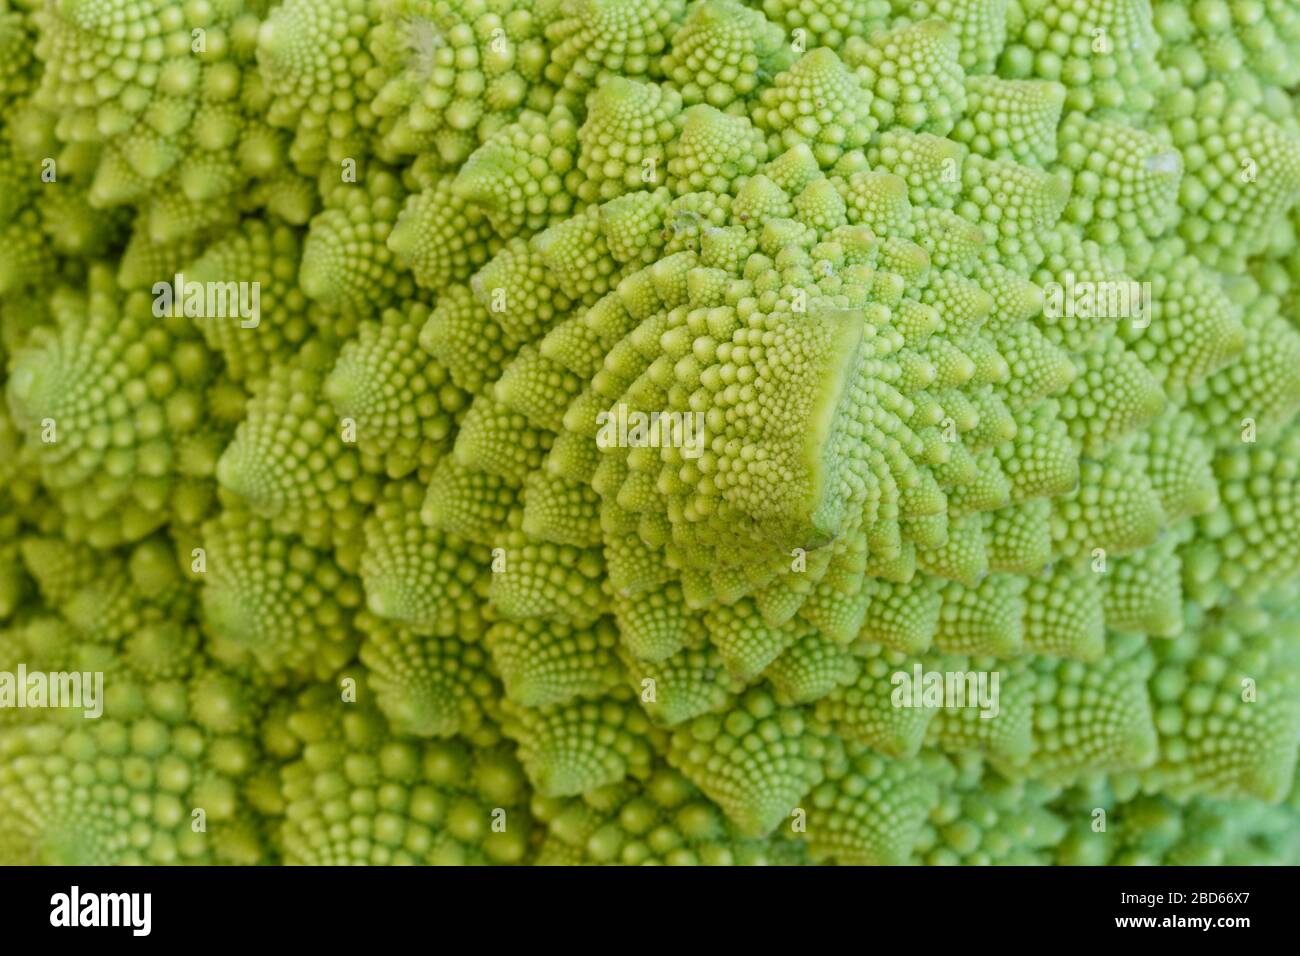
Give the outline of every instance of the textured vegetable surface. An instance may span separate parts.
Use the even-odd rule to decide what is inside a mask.
[[[1300,864],[1300,4],[1289,0],[0,0],[0,354],[0,863]],[[103,714],[17,703],[20,672],[103,674]]]

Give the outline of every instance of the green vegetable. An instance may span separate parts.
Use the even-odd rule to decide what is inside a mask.
[[[1287,0],[830,0],[0,0],[0,355],[0,863],[1251,864],[1300,862],[1300,60],[1300,8]],[[102,713],[32,701],[19,672],[103,677]]]

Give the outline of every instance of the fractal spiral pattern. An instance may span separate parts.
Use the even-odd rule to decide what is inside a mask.
[[[0,864],[1067,865],[1300,864],[1300,1],[1254,0],[0,0]]]

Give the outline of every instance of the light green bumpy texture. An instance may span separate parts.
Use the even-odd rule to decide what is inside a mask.
[[[1300,852],[1300,3],[1277,0],[0,0],[0,671],[102,673],[102,716],[0,699],[0,863],[379,864],[1297,864]],[[160,289],[180,277],[198,298],[163,308]]]

